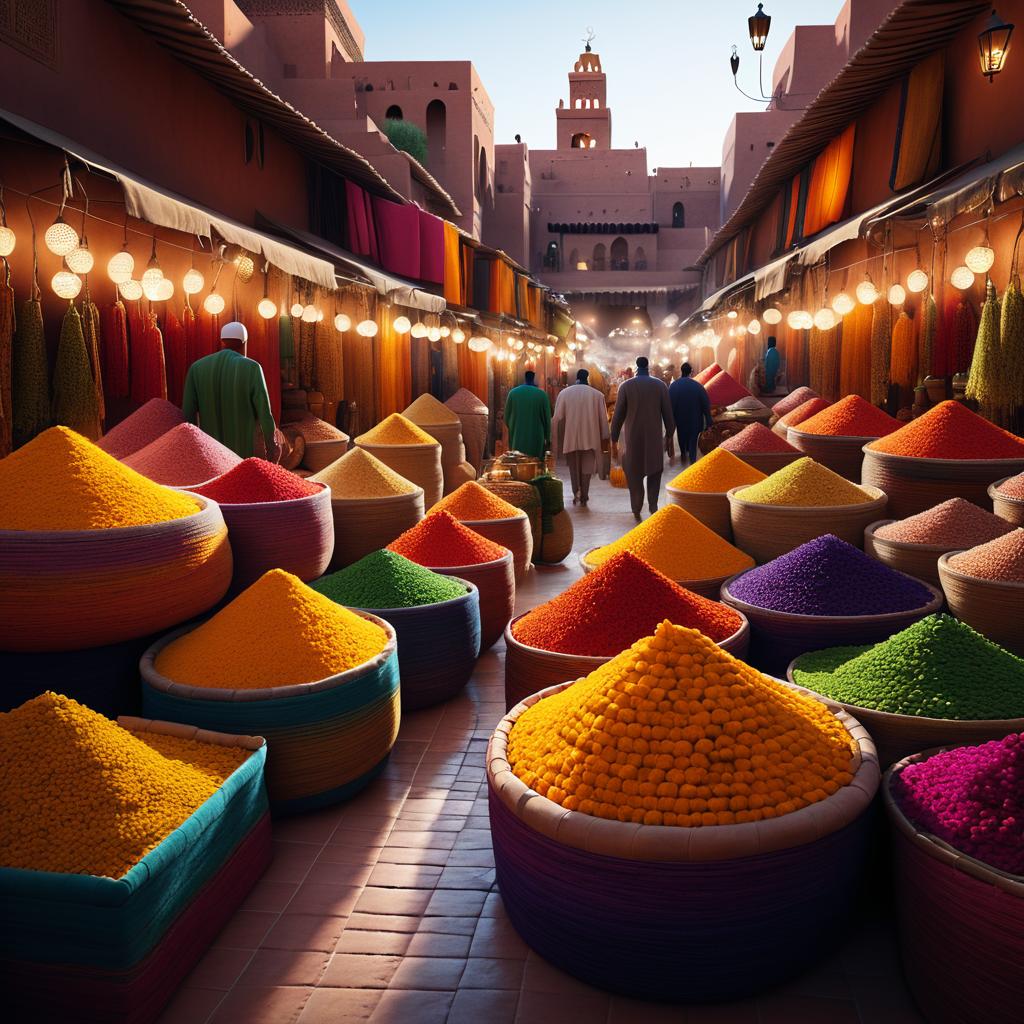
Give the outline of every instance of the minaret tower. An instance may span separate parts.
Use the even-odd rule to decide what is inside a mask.
[[[569,76],[569,102],[567,107],[561,102],[556,112],[557,124],[557,148],[561,150],[578,148],[607,150],[611,148],[611,115],[606,102],[606,77],[602,70],[600,56],[592,51],[593,31],[589,29],[584,49]]]

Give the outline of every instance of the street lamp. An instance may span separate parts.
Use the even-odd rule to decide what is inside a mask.
[[[1003,23],[994,9],[984,29],[978,36],[980,66],[982,75],[988,77],[991,84],[995,75],[1002,70],[1009,51],[1014,24]]]
[[[748,19],[749,36],[754,52],[762,52],[765,47],[771,24],[771,17],[763,12],[763,4],[758,3],[757,12]]]

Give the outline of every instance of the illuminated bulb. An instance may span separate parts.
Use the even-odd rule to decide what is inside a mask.
[[[76,275],[68,270],[61,270],[54,275],[51,281],[51,286],[58,297],[70,300],[75,298],[81,290],[82,284],[81,279]]]
[[[968,251],[965,258],[965,264],[970,270],[976,274],[980,274],[987,273],[991,268],[994,262],[995,257],[994,250],[990,247],[986,245],[977,246]]]
[[[432,342],[436,342],[440,340],[441,336],[440,329],[437,327],[429,327],[427,338]]]
[[[906,292],[902,285],[894,284],[888,289],[888,300],[891,305],[902,305],[906,299]]]
[[[452,333],[450,328],[446,326],[442,326],[440,329],[440,336],[443,338],[449,337]]]
[[[9,227],[5,225],[0,225],[0,257],[6,257],[12,254],[15,247],[16,239],[14,231]]]
[[[311,304],[308,304],[302,308],[301,321],[308,323],[315,323],[318,319],[318,312],[315,306]]]
[[[182,287],[185,293],[189,295],[194,295],[201,292],[205,283],[203,274],[196,269],[192,268],[185,273],[182,282]]]
[[[304,307],[301,303],[297,302],[290,307],[290,314],[292,317],[297,319],[302,317]]]
[[[168,301],[173,297],[174,291],[174,284],[172,280],[168,278],[164,278],[158,283],[157,290],[157,301],[164,302]]]
[[[161,277],[147,277],[144,273],[141,283],[144,296],[151,302],[159,301],[160,287],[164,279]]]
[[[94,258],[86,243],[83,239],[83,243],[65,257],[65,261],[69,269],[76,274],[83,275],[90,273],[94,265]]]
[[[212,315],[218,315],[223,312],[226,303],[224,297],[220,295],[215,291],[211,291],[206,297],[203,303],[203,307],[205,311]]]
[[[492,347],[491,339],[481,336],[470,338],[468,344],[469,349],[475,352],[486,352]]]
[[[762,328],[760,321],[756,319],[752,319],[747,326],[747,330],[751,335],[760,335]]]
[[[929,281],[927,273],[920,269],[914,269],[908,276],[906,285],[908,290],[913,293],[919,293],[923,291],[928,287]]]
[[[411,321],[406,316],[398,316],[393,323],[393,328],[396,333],[401,334],[409,333],[411,329]]]
[[[813,325],[823,331],[832,329],[837,324],[837,318],[834,310],[828,307],[822,307],[815,312],[812,319]]]
[[[738,318],[738,312],[735,310],[730,310],[727,314],[727,318],[731,320]]]
[[[257,308],[258,314],[263,318],[268,320],[277,316],[278,309],[276,303],[268,297],[264,297],[259,302]]]
[[[792,311],[787,315],[786,320],[787,326],[795,330],[802,329],[803,319],[802,321],[803,311]]]
[[[118,283],[118,290],[122,298],[129,301],[141,300],[143,293],[141,282],[133,279]]]
[[[358,334],[364,337],[374,337],[378,331],[378,324],[373,320],[369,319],[365,319],[356,326],[356,330]]]
[[[419,321],[411,326],[411,336],[418,339],[426,337],[428,333],[428,329],[426,325]]]
[[[131,281],[134,270],[134,257],[127,249],[123,249],[109,259],[107,266],[107,272],[110,279],[113,283],[120,285]]]
[[[858,301],[866,306],[872,304],[878,299],[878,292],[875,286],[869,279],[866,278],[856,286],[856,296]]]
[[[840,292],[832,299],[831,306],[834,311],[841,316],[847,315],[855,308],[856,304],[855,300],[846,292]]]
[[[747,332],[747,328],[743,325],[738,325],[735,329],[736,336],[741,337],[745,336]]]
[[[953,286],[961,290],[969,289],[974,283],[975,279],[975,275],[971,269],[966,266],[961,265],[954,269],[951,275],[950,281]]]
[[[782,315],[781,311],[774,307],[770,307],[764,311],[762,315],[765,322],[770,325],[774,325],[780,323],[782,319]]]
[[[60,256],[66,256],[79,246],[79,237],[75,229],[65,222],[62,217],[58,217],[47,229],[44,236],[44,243],[51,253]]]
[[[522,352],[526,344],[521,340],[517,340],[515,346],[515,350],[518,352]]]
[[[343,313],[340,313],[335,316],[334,321],[335,328],[339,331],[343,333],[351,328],[351,320],[349,316]]]
[[[510,348],[515,348],[516,340],[514,336],[510,336],[506,338],[506,345]]]
[[[554,346],[550,345],[546,347],[546,351],[550,356],[550,354],[554,354],[556,350]]]
[[[237,277],[243,283],[247,283],[252,279],[255,269],[255,265],[253,259],[247,254],[241,254],[236,261],[237,269]]]
[[[451,336],[454,343],[461,344],[465,341],[465,332],[460,327],[456,327],[451,333]]]

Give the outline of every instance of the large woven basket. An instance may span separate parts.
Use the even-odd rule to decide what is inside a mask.
[[[346,437],[341,439],[333,440],[316,441],[304,440],[304,449],[301,462],[304,467],[314,473],[320,472],[347,452],[349,447],[349,439]]]
[[[912,994],[930,1024],[1007,1024],[1020,1020],[1024,991],[1024,877],[1002,872],[958,851],[930,833],[922,832],[905,816],[891,794],[892,779],[908,765],[940,752],[932,749],[901,760],[886,773],[882,789],[885,807],[894,838],[895,881],[903,968]]]
[[[863,546],[865,552],[891,568],[926,581],[936,587],[940,586],[938,563],[940,556],[950,550],[948,545],[927,545],[888,540],[877,536],[877,529],[897,521],[893,519],[882,519],[869,524],[864,531]]]
[[[194,515],[151,525],[89,531],[0,531],[0,651],[62,651],[104,646],[160,632],[207,611],[224,597],[232,578],[232,557],[224,518],[216,502],[193,495],[199,507]]]
[[[797,427],[787,427],[787,439],[789,443],[811,458],[854,483],[860,483],[864,445],[878,439],[873,437],[836,436],[805,433]]]
[[[1011,477],[1006,477],[995,482],[989,486],[987,493],[992,503],[995,514],[1018,527],[1024,527],[1024,500],[1001,493],[997,489]]]
[[[728,498],[726,492],[702,492],[684,491],[666,484],[666,491],[669,502],[683,508],[707,527],[728,541],[732,542],[732,533]]]
[[[466,451],[462,438],[462,426],[460,421],[438,424],[416,423],[421,429],[436,439],[441,444],[441,459],[444,493],[448,494],[463,482],[459,469],[466,457]]]
[[[950,552],[939,557],[938,570],[942,588],[951,613],[991,640],[1020,656],[1024,655],[1024,582],[984,580],[966,575],[949,566],[949,558],[958,552]]]
[[[523,643],[515,638],[513,631],[515,624],[523,615],[511,620],[505,631],[505,691],[506,711],[529,696],[556,684],[575,681],[610,661],[613,656],[586,656],[567,654],[540,649]],[[749,626],[745,617],[737,611],[742,621],[736,632],[719,643],[719,647],[740,659],[745,658],[749,644]]]
[[[919,581],[931,592],[932,600],[918,609],[883,614],[854,616],[823,616],[801,615],[771,610],[750,604],[734,596],[729,585],[739,578],[739,574],[726,581],[721,587],[721,601],[746,615],[751,629],[751,662],[764,671],[779,675],[784,674],[789,663],[801,654],[830,647],[879,643],[942,607],[943,597],[941,592],[924,581]]]
[[[426,605],[388,609],[364,609],[391,623],[397,638],[402,712],[409,712],[432,706],[455,697],[470,679],[480,650],[480,599],[476,584],[460,580],[465,586],[465,593],[455,598]]]
[[[262,738],[209,733],[173,723],[120,719],[121,724],[136,731],[167,733],[214,744],[242,747],[253,752],[223,783],[218,791],[120,879],[0,868],[0,977],[10,1020],[148,1024],[158,1018],[160,1011],[263,873],[271,858],[271,833],[263,775],[266,749]]]
[[[727,574],[710,578],[674,580],[677,584],[695,593],[713,600],[719,600],[722,584],[734,574]],[[579,563],[584,573],[591,573],[596,567],[589,563],[587,559],[598,547],[585,550],[579,557]]]
[[[175,630],[150,647],[140,663],[143,685],[143,713],[204,728],[253,732],[266,736],[270,748],[266,776],[271,808],[275,813],[292,813],[326,806],[354,796],[383,770],[397,735],[400,718],[399,678],[395,631],[387,621],[365,612],[357,612],[386,631],[388,641],[380,655],[353,669],[315,682],[258,689],[233,690],[191,686],[174,682],[157,672],[154,662],[163,648],[190,628]]]
[[[359,446],[379,459],[400,475],[423,489],[425,506],[428,510],[443,496],[443,476],[441,460],[441,446],[437,444],[385,445],[363,444]]]
[[[758,504],[745,501],[742,497],[745,486],[731,489],[728,493],[732,530],[736,546],[750,554],[760,565],[830,532],[858,548],[863,545],[865,528],[884,514],[887,500],[885,493],[873,487],[861,487],[871,496],[870,500],[854,505],[832,506],[782,506]]]
[[[524,940],[544,959],[588,983],[629,996],[676,1002],[704,1002],[745,997],[798,973],[843,937],[846,916],[854,905],[869,834],[869,806],[879,784],[879,768],[867,731],[840,709],[829,706],[854,737],[859,751],[853,782],[825,800],[779,818],[754,823],[697,828],[628,824],[567,810],[528,788],[511,770],[507,756],[508,735],[525,709],[572,684],[564,683],[531,696],[507,714],[491,737],[486,759],[492,837],[498,884],[508,916]]]
[[[404,532],[417,524],[424,516],[424,495],[421,487],[413,492],[376,498],[345,498],[332,495],[331,508],[334,524],[334,549],[330,564],[331,571],[346,567],[372,552],[384,548]]]
[[[988,489],[991,483],[1024,470],[1024,460],[952,460],[912,458],[873,451],[865,445],[861,481],[883,490],[889,497],[888,513],[899,520],[926,510],[953,497],[960,497],[973,502],[986,510],[990,508]]]
[[[770,475],[790,464],[800,458],[804,457],[803,453],[798,451],[790,452],[743,452],[737,451],[732,453],[738,458],[766,475]]]
[[[553,565],[558,564],[565,560],[571,552],[574,541],[574,529],[572,518],[564,508],[551,517],[551,528],[549,532],[541,532],[540,547],[533,552],[533,560],[536,564],[547,565]]]
[[[481,480],[480,485],[526,513],[529,518],[533,541],[534,550],[539,549],[542,533],[542,506],[539,494],[536,488],[530,484],[517,480]]]
[[[534,547],[534,537],[528,514],[524,510],[519,516],[502,519],[480,520],[461,520],[462,524],[482,536],[512,551],[516,585],[521,585],[531,565]]]

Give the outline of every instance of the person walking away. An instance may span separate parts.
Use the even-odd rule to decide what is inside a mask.
[[[573,504],[588,505],[590,478],[597,469],[601,455],[602,442],[610,436],[605,402],[602,394],[589,384],[589,372],[585,369],[579,369],[575,383],[562,390],[556,400],[551,426],[552,437],[557,439],[559,426],[565,428],[561,448],[568,464],[573,494]]]
[[[185,380],[182,408],[186,421],[197,424],[203,431],[222,443],[244,459],[254,455],[256,431],[261,430],[265,442],[268,459],[275,462],[280,452],[275,437],[275,425],[261,363],[246,357],[247,329],[241,322],[230,322],[223,327],[220,334],[221,350],[199,359],[189,367]]]
[[[780,355],[777,349],[777,339],[770,335],[767,339],[767,348],[764,358],[764,386],[766,395],[775,391],[776,381],[780,367]]]
[[[640,519],[646,485],[649,513],[657,512],[660,485],[664,466],[665,434],[671,434],[674,426],[668,389],[662,380],[650,376],[648,358],[640,356],[636,361],[637,371],[635,376],[620,384],[611,426],[611,440],[617,443],[621,434],[625,431],[625,451],[622,462],[628,485],[632,510],[636,519]]]
[[[545,391],[535,384],[535,371],[525,371],[524,383],[510,390],[506,399],[504,418],[508,431],[510,448],[543,460],[550,445],[551,411],[550,401]]]
[[[712,422],[710,403],[706,390],[700,383],[692,378],[692,366],[687,362],[682,364],[679,378],[673,381],[669,388],[670,402],[679,444],[681,460],[686,455],[691,465],[697,461],[697,443],[700,434],[711,426]]]

